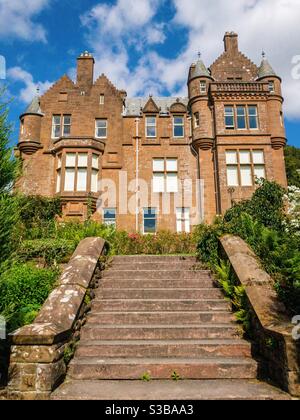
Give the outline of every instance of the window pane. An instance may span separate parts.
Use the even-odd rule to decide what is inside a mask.
[[[190,233],[190,209],[186,208],[184,210],[184,225],[185,231],[186,233]]]
[[[167,174],[167,192],[170,193],[177,193],[178,191],[178,179],[177,174]]]
[[[53,119],[53,124],[58,125],[60,125],[61,119],[61,117],[59,116],[54,116]]]
[[[228,116],[226,116],[225,119],[225,124],[227,128],[234,128],[234,117]]]
[[[226,163],[229,164],[237,164],[237,152],[234,150],[230,151],[226,151]]]
[[[264,164],[264,152],[261,150],[255,150],[252,152],[253,156],[253,163],[256,164]]]
[[[244,186],[252,186],[253,184],[251,169],[251,166],[241,166],[240,170],[241,172],[241,185]]]
[[[146,208],[148,209],[144,209],[144,218],[146,219],[150,219],[156,217],[156,209],[152,208]]]
[[[259,179],[261,178],[265,178],[265,169],[264,165],[258,165],[254,166],[254,176]]]
[[[151,125],[156,125],[156,117],[147,117],[146,119],[146,123],[148,126]]]
[[[239,152],[240,159],[240,163],[243,164],[249,164],[251,163],[250,152],[249,150],[243,150]]]
[[[97,193],[98,191],[98,170],[93,169],[92,171],[91,180],[91,191]]]
[[[58,163],[57,168],[60,169],[62,165],[62,160],[61,156],[62,155],[58,156]]]
[[[164,172],[164,159],[153,159],[153,171],[156,172]]]
[[[255,106],[250,106],[248,107],[249,121],[249,128],[252,129],[257,129],[258,127],[257,109],[257,107]]]
[[[177,125],[183,125],[184,123],[184,118],[182,117],[174,117],[174,124]]]
[[[98,169],[99,169],[99,160],[98,155],[94,154],[92,156],[92,167]]]
[[[75,167],[76,163],[76,154],[74,153],[67,153],[66,156],[66,167]]]
[[[176,211],[176,224],[177,232],[180,233],[182,232],[183,228],[183,209],[181,208],[177,208]]]
[[[65,127],[64,125],[63,134],[65,136],[69,136],[71,133],[71,127],[70,125],[66,125]]]
[[[64,116],[64,125],[70,125],[71,123],[71,116]]]
[[[248,108],[248,112],[250,116],[257,116],[257,106],[249,106]]]
[[[246,113],[245,106],[238,106],[237,109],[237,119],[238,129],[246,129]]]
[[[78,169],[77,176],[77,191],[86,191],[87,189],[87,169]]]
[[[156,193],[161,193],[165,191],[164,184],[164,174],[154,174],[153,179],[153,192]]]
[[[61,188],[61,170],[58,170],[57,173],[57,179],[56,192],[60,192]]]
[[[177,159],[167,159],[167,172],[177,172]]]
[[[148,125],[146,132],[146,136],[149,137],[156,137],[156,127],[154,126],[155,127],[150,126],[150,128]]]
[[[75,175],[75,169],[71,168],[67,168],[65,172],[65,185],[64,190],[68,192],[70,192],[74,191]]]
[[[97,120],[96,123],[98,128],[106,128],[107,126],[107,121],[105,120]]]
[[[110,226],[115,226],[116,224],[116,209],[112,208],[107,208],[109,209],[104,209],[103,214],[104,224]]]
[[[88,154],[86,153],[79,153],[78,156],[78,167],[82,167],[86,168],[88,165]]]
[[[228,186],[237,186],[239,185],[238,178],[238,167],[236,166],[227,166],[227,180]]]
[[[96,120],[96,137],[101,138],[106,138],[107,136],[107,121],[105,120]]]
[[[103,93],[102,95],[101,93],[100,98],[100,105],[104,105],[104,103],[105,99],[103,98],[105,98]]]
[[[206,91],[206,82],[200,82],[200,91],[201,93],[205,93]]]
[[[174,128],[174,137],[184,137],[184,126],[175,125]]]

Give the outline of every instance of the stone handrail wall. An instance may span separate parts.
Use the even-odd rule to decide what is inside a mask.
[[[284,305],[279,301],[274,288],[274,281],[262,268],[259,260],[250,248],[241,238],[229,235],[226,235],[220,239],[222,254],[227,257],[231,264],[231,266],[241,285],[244,287],[252,315],[252,324],[254,337],[257,348],[257,353],[263,357],[265,361],[264,377],[266,375],[284,389],[294,396],[300,396],[300,342],[293,339],[293,330],[294,326],[288,317]]]
[[[51,393],[60,382],[65,378],[66,368],[64,360],[65,350],[74,333],[80,329],[84,317],[89,308],[85,298],[89,289],[93,287],[91,283],[99,267],[99,257],[105,253],[106,246],[105,241],[100,238],[87,238],[80,243],[60,278],[57,286],[48,297],[33,324],[23,327],[11,334],[10,338],[12,344],[9,371],[8,396],[11,399],[48,399]]]

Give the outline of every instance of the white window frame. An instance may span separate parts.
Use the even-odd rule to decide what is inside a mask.
[[[71,119],[71,115],[66,115],[68,114],[64,115],[63,116],[62,133],[63,137],[67,137],[71,135],[71,127],[72,123]],[[69,134],[66,134],[65,132],[65,128],[68,127],[70,128],[70,130]],[[69,117],[70,121],[67,125],[65,121],[67,117],[68,119]]]
[[[157,138],[157,118],[155,115],[149,116],[151,115],[147,115],[145,121],[145,134],[146,138]],[[151,129],[149,128],[155,129],[155,135],[149,135],[148,132],[148,128]],[[149,123],[150,118],[151,119],[154,119],[154,124],[153,122]]]
[[[207,82],[205,81],[200,81],[200,93],[202,94],[206,94],[207,92]]]
[[[172,194],[178,193],[179,186],[178,171],[178,158],[154,158],[152,162],[153,162],[153,172],[152,187],[153,193],[167,193]],[[163,178],[163,187],[155,189],[155,186],[158,185],[155,180],[155,176],[157,177]],[[176,188],[172,189],[170,187],[170,181],[171,177],[176,178],[177,183]],[[155,160],[160,162],[164,165],[156,169],[154,164]],[[168,168],[168,163],[176,161],[176,167],[172,168]]]
[[[224,117],[225,128],[228,130],[234,130],[235,128],[235,109],[233,105],[225,105],[224,111],[225,119]],[[226,120],[227,117],[233,118],[233,125],[227,125]],[[230,112],[226,109],[231,108],[231,110]]]
[[[180,115],[175,115],[177,116],[173,116],[173,137],[176,138],[185,138],[185,121],[184,116]],[[182,128],[183,132],[183,134],[179,136],[176,136],[175,133],[175,128],[178,127]],[[182,123],[175,123],[175,119],[178,118],[182,119]]]
[[[107,226],[112,226],[116,227],[117,209],[115,208],[104,208],[103,211],[103,224]],[[114,212],[114,216],[113,218],[109,218],[105,219],[105,211]]]
[[[100,119],[100,118],[95,120],[95,138],[102,139],[106,139],[108,134],[108,120],[106,119]],[[98,134],[98,130],[101,130],[99,129],[105,130],[105,135],[103,136],[99,136]],[[98,122],[102,122],[106,124],[105,125],[104,127],[98,127]]]
[[[158,223],[157,222],[157,217],[158,213],[157,208],[151,207],[152,208],[148,207],[150,208],[144,208],[143,211],[143,234],[146,235],[155,235],[157,232]],[[148,218],[148,220],[156,220],[155,221],[155,232],[146,232],[145,229],[145,220],[147,220],[145,217],[145,211],[148,211],[149,209],[154,210],[154,217]]]
[[[247,130],[247,109],[245,105],[237,105],[236,108],[236,124],[237,130],[241,131],[246,130]],[[244,120],[244,128],[239,127],[239,118],[243,118]],[[244,112],[243,115],[239,115],[239,109],[243,109]]]
[[[104,105],[105,103],[105,95],[104,94],[100,94],[99,103],[100,105]]]
[[[190,208],[176,208],[176,229],[177,233],[190,233],[191,231],[191,221]]]
[[[61,129],[62,119],[61,115],[53,115],[52,117],[52,121],[51,138],[53,139],[57,139],[61,137]],[[56,127],[59,127],[59,135],[57,136],[55,135]],[[55,118],[59,118],[59,123],[55,123]]]
[[[195,114],[194,112],[194,126],[195,128],[199,128],[200,126],[200,112],[196,112]]]
[[[248,122],[248,126],[249,130],[254,131],[258,131],[259,129],[259,123],[258,110],[258,106],[256,105],[249,105],[247,106]],[[256,126],[255,128],[251,128],[250,125],[250,118],[252,118],[255,117],[256,119]],[[255,115],[250,115],[250,111],[249,113],[250,108],[255,108],[256,112]]]
[[[268,85],[269,89],[270,94],[271,93],[275,93],[275,85],[274,81],[269,81]]]

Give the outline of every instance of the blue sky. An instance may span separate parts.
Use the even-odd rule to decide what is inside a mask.
[[[74,79],[77,56],[84,50],[92,51],[96,60],[96,76],[103,72],[120,88],[125,88],[130,96],[155,94],[164,95],[186,95],[186,78],[189,65],[195,61],[199,50],[206,64],[210,65],[223,51],[222,39],[225,32],[231,30],[239,33],[240,49],[256,63],[260,63],[262,50],[266,51],[268,59],[283,81],[287,135],[290,143],[300,147],[300,24],[300,0],[234,0],[227,2],[220,0],[103,0],[0,0],[0,54],[6,58],[7,78],[0,83],[7,86],[9,96],[14,98],[10,108],[10,119],[15,127],[13,142],[17,142],[18,118],[39,87],[42,93],[66,72]]]

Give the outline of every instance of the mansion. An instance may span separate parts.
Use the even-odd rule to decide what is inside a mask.
[[[20,119],[20,135],[16,153],[22,157],[23,173],[16,187],[25,194],[62,198],[64,218],[86,219],[91,210],[94,219],[129,232],[154,233],[161,229],[189,233],[193,226],[202,222],[212,222],[216,215],[222,214],[236,202],[249,198],[255,190],[257,178],[265,178],[287,186],[284,156],[286,138],[282,108],[281,80],[264,56],[259,67],[238,50],[238,34],[227,32],[224,38],[224,53],[208,68],[200,58],[190,68],[187,77],[188,97],[166,97],[128,98],[126,92],[115,87],[104,74],[94,81],[94,57],[86,51],[77,59],[77,79],[74,83],[66,74],[43,95],[35,97]]]

